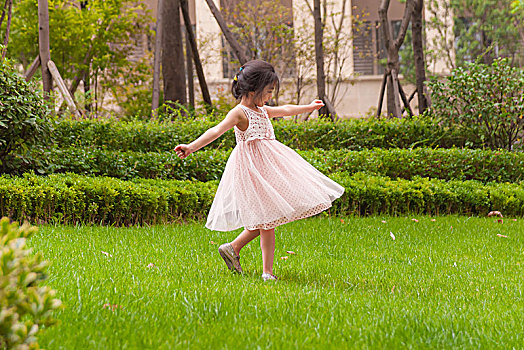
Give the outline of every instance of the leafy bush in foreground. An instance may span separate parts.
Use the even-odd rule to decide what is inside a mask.
[[[45,270],[47,264],[40,253],[33,255],[31,250],[26,245],[26,239],[37,231],[36,227],[32,227],[27,223],[21,226],[16,223],[10,223],[9,219],[5,217],[0,220],[0,349],[38,349],[38,344],[36,336],[41,329],[53,325],[56,321],[51,317],[51,313],[61,307],[61,301],[54,298],[55,292],[47,286],[39,286],[40,282],[46,279]]]

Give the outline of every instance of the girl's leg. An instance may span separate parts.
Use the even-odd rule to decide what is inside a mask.
[[[263,273],[273,274],[273,268],[275,245],[275,228],[267,230],[260,229],[260,243],[262,252],[263,264]]]
[[[260,235],[260,230],[249,230],[245,229],[236,239],[231,242],[231,244],[233,248],[236,255],[238,256],[241,249],[251,241]]]

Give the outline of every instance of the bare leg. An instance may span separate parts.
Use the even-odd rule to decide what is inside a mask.
[[[234,250],[236,255],[239,255],[241,249],[251,241],[260,235],[260,230],[253,230],[253,231],[245,229],[237,238],[231,242],[231,244]]]
[[[267,230],[260,229],[260,243],[262,252],[263,264],[263,272],[266,273],[273,274],[273,268],[275,245],[275,228]]]

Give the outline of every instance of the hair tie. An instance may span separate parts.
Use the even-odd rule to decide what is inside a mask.
[[[237,75],[235,75],[233,80],[235,81],[239,80],[238,79]]]
[[[243,67],[240,67],[239,71],[240,73],[243,69]]]

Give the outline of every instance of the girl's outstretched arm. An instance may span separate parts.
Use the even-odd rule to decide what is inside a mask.
[[[236,108],[232,109],[220,123],[204,132],[201,136],[189,144],[183,144],[177,145],[174,149],[178,157],[182,159],[186,158],[189,154],[193,153],[215,140],[228,130],[235,126],[240,121],[243,116],[243,112]]]
[[[321,100],[317,100],[312,101],[309,105],[286,105],[275,107],[268,106],[264,106],[270,118],[289,116],[297,115],[298,114],[311,112],[319,109],[325,105]]]

